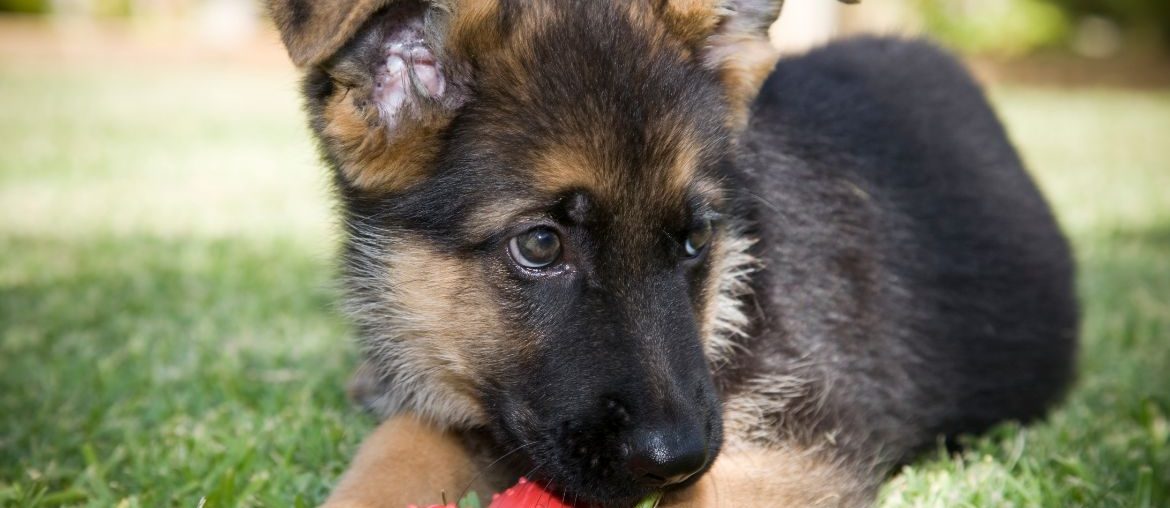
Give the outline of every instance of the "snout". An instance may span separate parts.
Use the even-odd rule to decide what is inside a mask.
[[[538,450],[531,452],[531,466],[545,475],[545,479],[566,493],[597,506],[619,506],[637,500],[654,491],[682,488],[697,479],[717,457],[722,443],[722,405],[704,352],[687,287],[680,287],[670,284],[651,287],[654,298],[633,299],[641,304],[617,310],[617,314],[637,317],[636,323],[616,320],[592,322],[587,334],[571,341],[548,342],[548,354],[535,364],[538,373],[520,376],[516,379],[541,379],[540,383],[517,383],[505,394],[522,396],[522,403],[535,418],[512,425],[522,439],[511,439],[520,443],[539,441]],[[664,299],[663,295],[679,295],[677,300]],[[523,414],[502,408],[505,415]],[[626,295],[646,291],[633,288]]]
[[[650,488],[657,489],[685,482],[706,466],[711,455],[709,439],[697,425],[684,424],[662,425],[634,432],[628,439],[624,461],[626,471],[638,484]]]
[[[665,405],[638,398],[605,397],[601,403],[592,404],[594,410],[562,420],[553,449],[558,450],[552,460],[543,460],[552,481],[569,492],[602,504],[641,498],[650,492],[679,487],[701,474],[717,456],[722,442],[721,427],[717,402],[705,398]]]

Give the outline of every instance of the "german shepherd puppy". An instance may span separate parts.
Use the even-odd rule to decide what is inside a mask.
[[[362,447],[328,504],[400,507],[455,498],[469,486],[489,493],[527,475],[580,506],[628,506],[652,491],[667,490],[662,506],[854,506],[870,504],[883,477],[924,447],[1007,420],[1039,418],[1070,382],[1078,325],[1070,249],[978,87],[953,59],[925,43],[873,38],[845,41],[778,63],[766,33],[782,7],[779,0],[271,0],[271,10],[294,62],[306,69],[303,90],[312,129],[336,181],[346,235],[344,269],[348,306],[365,351],[354,394],[385,421]]]

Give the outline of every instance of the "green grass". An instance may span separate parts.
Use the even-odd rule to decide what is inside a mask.
[[[347,328],[333,307],[332,258],[335,247],[326,182],[299,114],[292,75],[283,72],[170,69],[110,72],[40,66],[37,71],[0,62],[0,506],[191,506],[280,506],[320,502],[372,422],[347,403],[342,390],[355,357]],[[1049,422],[1023,429],[1007,426],[976,440],[962,456],[932,456],[900,472],[883,491],[883,506],[1166,506],[1170,504],[1170,148],[1170,94],[1003,89],[993,96],[1077,246],[1085,317],[1081,382]]]

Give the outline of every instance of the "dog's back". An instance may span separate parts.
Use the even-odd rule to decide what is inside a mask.
[[[976,84],[956,62],[927,43],[861,37],[780,62],[757,97],[748,131],[744,134],[739,167],[746,182],[741,198],[756,215],[763,270],[757,283],[766,325],[752,346],[784,366],[774,370],[810,383],[807,416],[794,425],[833,432],[880,461],[901,461],[938,436],[981,431],[997,421],[1035,419],[1062,394],[1072,375],[1077,326],[1072,264],[1066,241]],[[768,370],[746,365],[739,375]]]

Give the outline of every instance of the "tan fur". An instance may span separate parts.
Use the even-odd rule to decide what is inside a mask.
[[[740,349],[739,340],[747,335],[750,319],[744,306],[744,298],[751,294],[750,276],[761,268],[760,263],[749,251],[755,240],[743,235],[736,225],[731,225],[714,240],[710,254],[714,274],[707,280],[706,292],[708,296],[702,315],[702,335],[706,357],[713,370],[722,368],[736,349]]]
[[[817,451],[791,448],[757,448],[727,449],[716,461],[712,468],[695,484],[689,488],[666,496],[659,508],[769,507],[774,508],[860,507],[868,505],[873,487],[855,472],[825,459]]]
[[[418,112],[419,119],[401,126],[394,132],[390,132],[376,107],[358,105],[359,98],[369,93],[367,88],[358,87],[351,90],[336,93],[325,109],[324,116],[326,122],[322,135],[331,146],[344,175],[356,187],[370,191],[391,191],[402,190],[424,179],[429,173],[438,150],[437,136],[449,119],[443,115],[427,112]]]
[[[742,130],[746,125],[751,103],[778,60],[779,54],[766,38],[754,35],[732,34],[722,34],[711,37],[711,46],[706,55],[706,62],[714,68],[719,70],[731,110],[728,125],[735,130]]]
[[[455,10],[447,37],[448,53],[451,57],[466,60],[476,60],[482,55],[493,51],[503,44],[505,35],[502,31],[498,14],[499,10],[499,0],[460,0]]]
[[[781,434],[777,429],[793,428],[780,420],[808,411],[816,411],[816,405],[808,400],[815,395],[807,379],[795,375],[767,374],[747,379],[739,392],[729,397],[724,404],[724,428],[729,446],[770,446],[789,441],[818,442],[830,446],[833,441],[832,436],[798,436]]]
[[[604,169],[605,161],[593,159],[589,154],[602,151],[558,146],[546,150],[537,156],[536,161],[533,165],[534,181],[541,191],[551,195],[572,189],[586,189],[597,195],[605,197],[613,194],[606,188],[614,183],[604,179]]]
[[[669,193],[679,192],[681,196],[689,186],[697,182],[696,175],[702,160],[702,155],[704,151],[704,144],[691,129],[680,126],[672,119],[663,119],[657,125],[659,131],[667,131],[656,134],[662,139],[670,140],[659,145],[673,148],[673,154],[663,154],[662,160],[669,161],[664,171],[667,177],[663,179],[663,187],[670,189]],[[716,191],[702,196],[705,198],[717,198],[721,193],[702,185],[698,190],[709,190]]]
[[[403,508],[410,504],[427,505],[440,504],[445,496],[447,500],[454,500],[467,486],[485,494],[494,488],[485,482],[473,483],[473,480],[487,480],[483,477],[476,478],[477,464],[456,433],[442,431],[408,414],[386,420],[364,441],[349,467],[324,505],[329,508]]]
[[[661,19],[669,31],[677,38],[690,47],[697,49],[702,47],[706,38],[714,31],[719,21],[715,0],[660,0],[657,10]]]
[[[517,199],[506,201],[500,200],[478,206],[468,213],[464,226],[470,238],[479,241],[484,241],[492,235],[500,232],[523,221],[532,210],[538,209],[548,201],[540,198],[530,199]]]
[[[350,301],[350,313],[356,321],[374,332],[364,345],[373,363],[365,367],[364,379],[355,380],[354,389],[369,386],[380,388],[377,383],[393,374],[398,385],[392,390],[378,389],[366,397],[366,404],[384,416],[390,416],[404,410],[412,411],[443,426],[463,426],[482,423],[484,412],[476,396],[473,380],[480,379],[479,369],[491,369],[493,360],[506,361],[497,353],[504,349],[515,355],[526,354],[503,330],[489,295],[492,290],[475,266],[435,250],[424,241],[401,236],[394,239],[388,255],[380,245],[366,245],[383,264],[370,267],[362,283],[378,285],[367,298]],[[458,315],[452,315],[451,309],[459,309]]]
[[[685,44],[701,51],[704,64],[718,72],[724,85],[730,108],[729,126],[739,131],[746,125],[748,109],[764,80],[774,67],[779,55],[770,42],[766,30],[734,19],[737,13],[729,0],[662,0],[659,10],[659,15],[669,31]],[[777,13],[782,2],[776,2]]]
[[[583,189],[604,202],[614,203],[630,195],[629,171],[618,162],[607,160],[608,144],[618,142],[598,133],[581,134],[575,145],[550,147],[538,154],[532,168],[536,187],[551,196],[571,189]],[[662,167],[656,168],[658,176],[650,189],[655,195],[643,197],[661,202],[681,201],[693,185],[702,197],[717,203],[723,198],[717,185],[696,178],[704,146],[688,128],[670,119],[663,119],[650,129],[651,145],[662,148],[656,159],[662,161]]]

